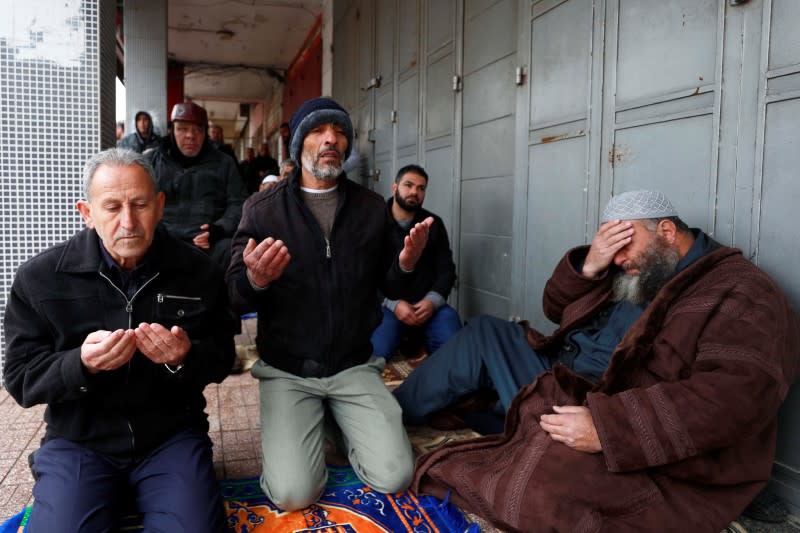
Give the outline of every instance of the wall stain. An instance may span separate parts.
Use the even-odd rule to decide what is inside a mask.
[[[545,136],[541,138],[541,143],[546,144],[544,143],[549,143],[566,138],[569,135],[565,133],[566,134],[564,134]]]
[[[618,144],[613,144],[608,154],[608,161],[612,167],[617,167],[622,165],[629,161],[632,157],[632,151],[629,146]]]

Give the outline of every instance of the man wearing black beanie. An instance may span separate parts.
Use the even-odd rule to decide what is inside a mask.
[[[399,255],[392,246],[392,218],[382,197],[347,179],[341,165],[352,151],[353,129],[348,113],[330,98],[318,98],[302,103],[291,119],[290,157],[300,164],[291,176],[268,190],[253,195],[245,202],[243,216],[232,245],[232,262],[226,276],[233,304],[238,312],[258,311],[258,349],[260,357],[251,372],[260,382],[260,405],[263,463],[261,485],[267,496],[283,510],[298,510],[316,502],[326,483],[325,436],[347,457],[359,478],[376,491],[390,493],[406,489],[413,473],[413,455],[402,422],[401,409],[380,378],[386,360],[374,356],[370,338],[381,319],[377,290],[392,298],[415,278],[414,268],[427,242],[432,217],[418,223],[410,232]]]

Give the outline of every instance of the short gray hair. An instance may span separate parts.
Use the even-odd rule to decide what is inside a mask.
[[[146,156],[132,150],[121,148],[110,148],[91,157],[84,166],[83,173],[83,192],[86,200],[91,201],[91,186],[93,178],[97,170],[102,166],[122,167],[138,165],[147,173],[151,180],[154,191],[158,191],[154,170]]]
[[[286,159],[285,159],[280,163],[279,168],[281,171],[287,166],[291,166],[296,168],[297,166],[296,162],[293,160],[288,158]]]

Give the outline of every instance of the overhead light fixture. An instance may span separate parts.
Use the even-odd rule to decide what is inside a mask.
[[[222,30],[217,30],[216,33],[217,37],[221,40],[229,40],[233,38],[235,34],[233,31],[226,29],[220,29]]]

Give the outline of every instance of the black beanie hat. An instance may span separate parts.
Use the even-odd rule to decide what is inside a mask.
[[[304,139],[311,130],[320,124],[331,123],[341,126],[347,139],[348,143],[344,156],[344,161],[348,158],[352,150],[353,136],[353,127],[348,113],[336,102],[331,98],[321,97],[304,102],[293,114],[290,121],[291,138],[289,148],[289,154],[292,159],[299,163]]]

